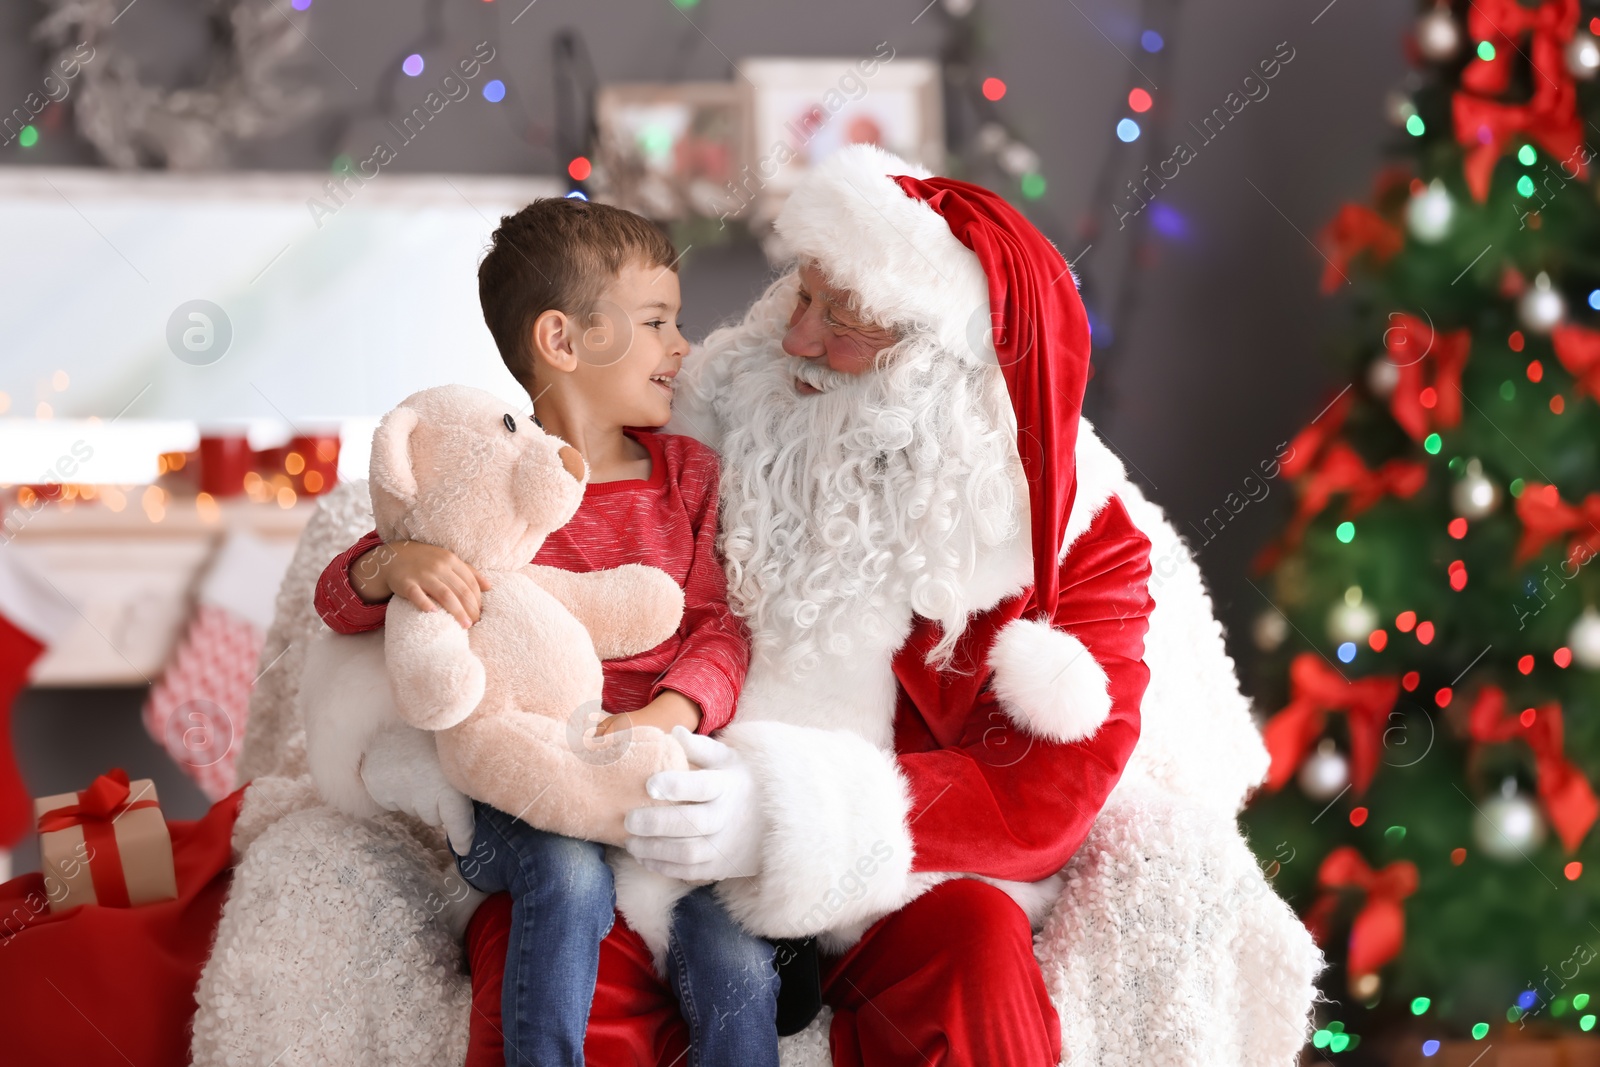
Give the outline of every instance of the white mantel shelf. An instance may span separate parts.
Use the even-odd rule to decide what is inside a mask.
[[[23,564],[45,578],[78,612],[77,622],[35,665],[30,684],[43,687],[145,686],[158,678],[191,613],[197,582],[228,531],[242,528],[269,542],[294,544],[317,504],[304,498],[288,508],[242,500],[221,501],[216,519],[204,520],[190,499],[171,498],[161,522],[151,521],[134,496],[120,513],[99,504],[48,505],[33,515],[1,551],[17,552]]]

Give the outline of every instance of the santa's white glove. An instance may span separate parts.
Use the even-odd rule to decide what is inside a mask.
[[[645,788],[653,799],[672,801],[670,805],[635,808],[625,816],[624,827],[629,833],[625,848],[645,866],[661,874],[697,883],[759,874],[766,827],[759,784],[744,756],[728,745],[678,726],[672,732],[697,770],[658,772],[650,777]]]
[[[451,846],[458,854],[465,855],[471,851],[474,834],[474,812],[471,800],[449,784],[442,772],[433,734],[410,726],[392,725],[379,731],[362,757],[360,775],[372,799],[382,808],[407,814],[425,823],[445,830]]]

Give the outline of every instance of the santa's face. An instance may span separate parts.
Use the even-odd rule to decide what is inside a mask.
[[[799,360],[794,369],[795,389],[802,395],[814,395],[825,390],[833,376],[820,372],[829,371],[836,375],[859,375],[872,368],[877,353],[894,345],[900,339],[895,331],[863,321],[851,308],[851,293],[828,285],[822,272],[813,263],[801,265],[795,306],[782,342],[783,351]]]

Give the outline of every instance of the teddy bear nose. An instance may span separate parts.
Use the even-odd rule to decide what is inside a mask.
[[[585,472],[584,462],[580,454],[572,447],[564,444],[559,450],[558,454],[565,469],[575,480],[582,481]]]

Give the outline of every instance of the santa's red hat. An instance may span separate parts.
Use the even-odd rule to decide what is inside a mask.
[[[1017,421],[1018,449],[1028,486],[1034,563],[1034,607],[1037,618],[1052,618],[1058,597],[1058,561],[1077,489],[1075,451],[1090,356],[1089,326],[1075,278],[1061,252],[1001,196],[971,183],[939,177],[873,145],[851,145],[830,156],[801,181],[776,218],[775,254],[814,261],[832,284],[857,293],[861,313],[876,324],[930,328],[950,358],[1000,364]]]

